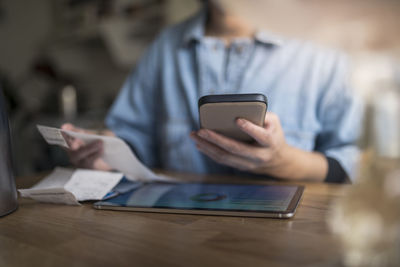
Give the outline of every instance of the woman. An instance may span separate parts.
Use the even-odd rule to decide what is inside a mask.
[[[148,166],[167,169],[200,173],[221,173],[228,174],[245,172],[290,179],[306,179],[318,181],[342,182],[353,177],[353,170],[357,160],[358,150],[354,143],[357,139],[361,117],[360,105],[346,84],[346,60],[335,51],[325,51],[301,42],[280,38],[258,30],[242,17],[229,11],[224,1],[208,1],[203,10],[186,21],[165,29],[153,43],[140,61],[135,70],[128,78],[106,119],[109,130],[104,133],[116,135],[125,140],[140,159]],[[262,93],[268,97],[270,112],[266,115],[264,128],[242,119],[237,121],[238,127],[258,141],[256,145],[245,144],[204,129],[198,130],[198,118],[197,101],[202,95],[227,93]],[[80,167],[108,170],[109,166],[101,160],[102,143],[84,144],[79,140],[73,140],[69,154],[72,162]],[[83,131],[67,123],[62,129]]]

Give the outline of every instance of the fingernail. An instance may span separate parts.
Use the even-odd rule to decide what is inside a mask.
[[[199,136],[203,138],[208,138],[209,135],[208,134],[206,130],[200,130],[198,133]]]
[[[242,126],[246,123],[245,120],[244,120],[240,118],[239,117],[236,121],[239,126]]]

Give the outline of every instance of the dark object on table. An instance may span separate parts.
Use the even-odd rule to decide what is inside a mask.
[[[3,216],[12,212],[17,208],[17,195],[14,177],[12,167],[11,140],[9,124],[4,97],[0,87],[0,216]]]

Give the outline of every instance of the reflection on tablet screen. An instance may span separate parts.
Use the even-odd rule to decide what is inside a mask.
[[[199,183],[177,184],[170,184],[156,183],[144,185],[140,188],[130,193],[128,193],[107,201],[110,204],[126,206],[156,208],[191,209],[231,210],[244,211],[286,211],[297,190],[297,186],[244,185],[226,184],[203,184]]]

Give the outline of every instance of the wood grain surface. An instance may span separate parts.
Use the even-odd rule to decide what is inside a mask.
[[[340,247],[336,239],[330,232],[326,221],[332,201],[340,197],[347,185],[336,185],[313,183],[296,183],[305,185],[305,192],[295,217],[291,219],[275,219],[190,215],[166,214],[94,210],[89,202],[79,207],[39,203],[26,199],[19,199],[19,209],[14,213],[0,219],[0,266],[178,266],[335,266],[340,266]],[[184,180],[194,181],[203,180],[218,182],[247,183],[261,183],[272,182],[259,179],[241,177],[205,176],[182,174],[173,174]],[[26,188],[41,179],[44,175],[16,179],[18,188]]]

